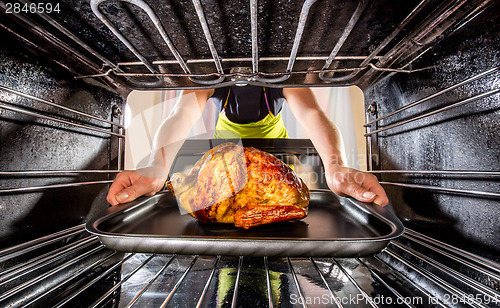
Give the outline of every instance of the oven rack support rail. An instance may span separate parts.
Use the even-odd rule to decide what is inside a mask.
[[[16,18],[29,25],[32,32],[46,39],[66,52],[74,55],[94,73],[88,74],[76,74],[75,78],[92,78],[109,77],[118,82],[123,78],[133,87],[142,88],[169,88],[165,83],[165,78],[175,78],[186,79],[190,82],[184,83],[180,87],[205,87],[229,85],[239,82],[262,84],[273,84],[280,86],[293,75],[317,74],[322,85],[342,85],[359,84],[363,82],[373,83],[394,73],[413,73],[433,67],[411,68],[412,63],[421,57],[439,43],[441,37],[448,36],[481,14],[493,1],[489,0],[478,0],[446,1],[433,10],[431,14],[415,29],[408,28],[412,20],[431,4],[429,0],[422,0],[415,7],[381,43],[374,47],[368,56],[338,56],[339,52],[368,5],[370,1],[360,0],[332,50],[329,55],[319,56],[301,55],[299,51],[304,29],[310,14],[311,7],[319,5],[317,0],[305,0],[297,22],[289,57],[259,57],[257,0],[249,0],[250,31],[251,49],[248,58],[222,58],[213,41],[218,39],[212,35],[200,0],[191,0],[213,59],[185,59],[178,51],[153,8],[141,0],[126,1],[141,8],[152,21],[160,37],[167,45],[176,60],[160,60],[152,61],[141,54],[137,48],[123,35],[99,9],[99,4],[108,0],[92,0],[91,5],[93,12],[132,53],[138,58],[139,62],[122,61],[115,63],[104,56],[98,51],[47,14],[39,14],[41,18],[78,46],[78,48],[73,47],[22,14],[16,14]],[[287,61],[287,67],[284,71],[266,72],[258,70],[261,61]],[[293,70],[295,61],[313,61],[324,60],[322,69]],[[230,72],[224,64],[237,61],[250,61],[251,72]],[[196,63],[214,63],[215,71],[207,73],[194,73],[188,65]],[[183,72],[159,72],[157,66],[163,64],[178,64]],[[358,59],[361,64],[349,67],[338,67],[340,61]],[[125,67],[131,68],[135,66],[145,67],[150,73],[123,71]],[[410,32],[398,42],[393,41],[404,31]],[[29,0],[20,0],[24,4],[30,4]],[[82,48],[86,55],[76,49]],[[386,53],[382,55],[378,54],[387,49]]]
[[[51,100],[51,101],[39,98],[26,94],[4,86],[0,85],[0,90],[25,98],[32,100],[54,107],[68,111],[76,115],[80,115],[111,125],[111,130],[105,130],[94,127],[73,122],[50,116],[46,116],[40,112],[38,113],[27,109],[20,106],[14,106],[11,104],[7,104],[3,101],[1,102],[0,107],[7,110],[24,114],[52,121],[74,126],[97,132],[111,135],[116,136],[120,138],[126,138],[122,131],[125,127],[123,125],[85,113],[81,112],[77,110],[60,105],[55,103]],[[119,133],[115,133],[112,128],[112,126],[118,127],[120,131]]]
[[[84,131],[95,132],[123,139],[125,138],[124,131],[125,127],[122,124],[111,121],[55,103],[54,100],[49,100],[33,96],[2,85],[0,85],[0,90],[8,94],[40,103],[67,112],[72,115],[85,117],[100,123],[99,125],[91,126],[87,123],[81,125],[76,119],[67,120],[64,116],[53,114],[49,116],[41,111],[37,111],[32,108],[29,109],[23,106],[9,102],[9,99],[4,98],[0,103],[0,109],[4,109],[10,111],[65,125],[69,126],[73,126]],[[19,171],[0,171],[0,177],[24,177],[57,176],[61,176],[65,175],[70,176],[85,174],[89,175],[104,174],[115,174],[122,170],[25,170]],[[64,183],[24,187],[4,188],[0,188],[0,195],[4,194],[23,193],[41,191],[48,189],[52,189],[101,184],[110,184],[113,180],[101,180],[97,181],[87,181],[72,183]],[[109,130],[98,128],[102,124],[109,125]],[[123,147],[122,141],[118,144]]]
[[[378,117],[375,119],[369,121],[362,126],[369,127],[373,124],[379,123],[381,121],[394,115],[401,113],[401,112],[416,106],[440,96],[458,88],[465,85],[494,73],[500,72],[500,66],[497,66],[478,74],[464,80],[444,89],[433,94],[416,101],[396,110]],[[369,136],[375,133],[371,131],[364,136]]]
[[[361,307],[383,307],[394,302],[407,307],[454,307],[457,302],[467,307],[497,307],[500,302],[500,264],[408,229],[402,237],[391,242],[384,251],[372,257],[336,259],[332,258],[263,258],[214,256],[164,255],[116,252],[104,248],[96,238],[85,231],[82,224],[29,242],[0,251],[0,304],[24,307],[35,305],[49,305],[53,307],[80,305],[91,307],[101,307],[112,301],[124,307],[151,305],[158,307],[179,303],[200,307],[212,304],[219,300],[230,303],[233,308],[245,303],[257,307],[274,307],[283,304],[298,304],[304,307],[316,304],[328,304],[332,307],[342,307],[356,304]]]
[[[500,171],[481,171],[459,170],[373,170],[369,173],[376,174],[403,175],[412,176],[424,176],[436,178],[438,177],[443,178],[447,176],[459,176],[460,178],[481,179],[492,179],[500,177]],[[456,194],[479,197],[493,198],[500,199],[500,193],[475,190],[460,189],[418,184],[397,182],[381,181],[380,184],[385,185],[390,185],[409,188],[420,189]]]
[[[388,125],[382,128],[371,131],[365,134],[364,136],[367,137],[380,132],[386,131],[390,129],[404,125],[417,120],[437,114],[451,109],[489,97],[500,93],[500,89],[494,89],[468,98],[467,98],[454,103],[443,107],[436,110],[419,115],[406,120],[400,121],[396,123]]]
[[[365,132],[364,137],[366,138],[369,157],[372,157],[372,137],[384,138],[389,136],[380,133],[385,132],[410,123],[445,112],[452,109],[471,103],[483,101],[499,95],[500,89],[496,87],[489,89],[485,89],[484,92],[449,103],[441,107],[432,109],[432,111],[417,112],[404,117],[399,120],[390,121],[391,117],[407,112],[412,108],[449,93],[462,87],[480,81],[485,78],[489,78],[493,75],[498,77],[500,67],[496,66],[474,75],[446,88],[418,100],[395,110],[372,119],[369,111],[366,115]],[[422,176],[426,175],[435,178],[439,176],[443,177],[448,176],[460,176],[461,178],[468,177],[471,179],[490,179],[498,177],[500,172],[496,171],[468,170],[374,170],[369,159],[369,172],[381,175],[403,175]],[[462,195],[485,198],[500,199],[500,193],[493,191],[487,191],[437,186],[438,185],[426,185],[419,183],[406,183],[398,181],[381,181],[380,184],[415,189],[420,189],[445,193]]]

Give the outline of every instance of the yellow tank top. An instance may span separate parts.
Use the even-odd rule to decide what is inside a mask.
[[[219,118],[216,125],[216,129],[214,134],[214,138],[219,139],[230,139],[239,138],[243,139],[258,138],[288,138],[288,134],[281,117],[281,113],[275,116],[270,114],[260,121],[244,124],[235,123],[229,120],[223,112],[219,114]]]
[[[262,120],[256,122],[241,124],[230,121],[225,114],[225,109],[227,105],[231,88],[229,91],[222,110],[219,115],[214,136],[217,139],[230,139],[239,138],[243,139],[258,138],[266,138],[270,139],[281,138],[288,138],[288,134],[281,117],[281,113],[275,116],[274,116],[269,107],[266,91],[264,86],[264,94],[269,114]]]

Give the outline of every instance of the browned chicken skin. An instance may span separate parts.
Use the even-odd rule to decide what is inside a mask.
[[[228,223],[247,229],[254,226],[287,220],[301,219],[307,216],[307,209],[310,197],[309,189],[291,168],[273,155],[250,147],[242,147],[232,143],[224,143],[210,150],[199,160],[188,174],[176,173],[167,184],[168,189],[174,192],[181,206],[194,217],[202,222]]]

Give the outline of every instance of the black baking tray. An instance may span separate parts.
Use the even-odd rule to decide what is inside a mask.
[[[389,206],[385,207],[360,202],[350,198],[339,197],[327,190],[312,190],[309,208],[309,214],[305,219],[298,221],[289,221],[259,226],[248,230],[237,228],[229,224],[212,224],[200,223],[188,214],[181,214],[174,196],[168,191],[162,192],[152,197],[143,197],[126,205],[111,207],[103,214],[89,221],[86,226],[88,231],[98,236],[103,244],[109,248],[120,251],[177,254],[218,255],[257,256],[359,257],[372,255],[379,252],[386,247],[390,240],[400,236],[404,231],[404,227]]]

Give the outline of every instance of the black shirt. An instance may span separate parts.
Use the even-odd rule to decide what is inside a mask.
[[[264,88],[259,86],[248,86],[236,86],[219,88],[215,89],[214,93],[211,97],[220,112],[224,109],[226,98],[228,98],[228,102],[225,108],[225,114],[230,121],[241,124],[246,124],[259,121],[265,118],[269,113],[270,110],[273,115],[277,115],[281,110],[285,99],[283,95],[283,89],[279,88],[265,88],[269,105],[269,110],[266,102],[264,92]]]

